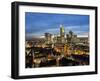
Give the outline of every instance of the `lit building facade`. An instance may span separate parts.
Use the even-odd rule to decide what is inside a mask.
[[[60,25],[60,33],[61,43],[65,43],[65,30],[63,26],[64,25]]]
[[[45,33],[45,43],[47,44],[51,44],[52,42],[52,34],[48,33]]]

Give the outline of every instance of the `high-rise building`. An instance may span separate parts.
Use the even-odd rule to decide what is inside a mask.
[[[64,25],[60,25],[60,31],[61,43],[65,43],[65,30],[63,26]]]
[[[60,36],[63,37],[65,36],[65,30],[63,26],[64,25],[60,25]]]
[[[52,34],[49,33],[45,33],[45,36],[46,44],[48,44],[52,43]]]

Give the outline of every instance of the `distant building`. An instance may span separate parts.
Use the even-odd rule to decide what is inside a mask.
[[[62,43],[62,40],[60,36],[57,36],[57,42],[55,43]]]
[[[78,42],[77,37],[77,35],[76,35],[71,31],[70,30],[68,34],[66,34],[67,43],[72,44],[73,43],[77,43]]]
[[[88,44],[89,44],[89,42],[88,37],[78,37],[79,43]]]
[[[61,43],[65,43],[65,30],[63,26],[64,25],[60,25],[60,35]]]
[[[28,48],[32,48],[33,46],[33,45],[32,41],[25,41],[25,47]]]
[[[45,33],[45,43],[48,44],[52,43],[52,34],[48,33]]]
[[[61,37],[65,37],[65,30],[63,26],[64,25],[60,25],[60,35]]]

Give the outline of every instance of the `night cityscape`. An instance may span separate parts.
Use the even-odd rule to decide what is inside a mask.
[[[31,38],[28,36],[27,35],[27,32],[33,32],[32,30],[28,31],[26,31],[26,36],[27,36],[25,41],[25,68],[30,68],[47,67],[52,67],[69,66],[76,66],[89,65],[89,35],[85,36],[78,36],[78,32],[77,34],[74,30],[66,30],[65,23],[64,25],[62,24],[56,23],[60,25],[57,25],[57,31],[53,32],[55,33],[46,31],[43,33],[42,33],[41,37],[35,36],[31,36]],[[78,21],[81,21],[81,17],[80,20]],[[88,30],[84,30],[87,31],[88,33]],[[59,20],[57,21],[56,19],[57,23]],[[77,23],[76,21],[75,23]],[[80,26],[80,23],[79,24]],[[42,29],[41,30],[42,32]]]

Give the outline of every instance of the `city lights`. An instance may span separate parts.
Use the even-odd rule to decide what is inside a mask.
[[[26,52],[26,68],[44,67],[49,67],[66,66],[72,66],[85,65],[89,65],[89,42],[88,37],[77,37],[77,36],[73,31],[69,31],[69,33],[66,33],[63,25],[60,25],[59,32],[56,32],[61,34],[59,35],[54,35],[51,33],[47,33],[49,32],[44,33],[44,37],[43,38],[39,38],[31,40],[27,40],[26,43],[26,48],[25,46]]]

